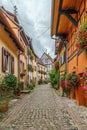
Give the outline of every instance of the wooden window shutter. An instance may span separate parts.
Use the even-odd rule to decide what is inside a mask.
[[[66,50],[64,53],[64,62],[66,62]]]
[[[14,74],[14,58],[15,57],[11,56],[11,73]]]
[[[5,61],[6,49],[5,51],[4,47],[2,47],[2,72],[5,72],[6,70],[6,66]]]

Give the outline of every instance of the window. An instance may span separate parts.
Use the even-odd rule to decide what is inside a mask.
[[[64,62],[64,53],[61,58],[62,58],[62,63],[61,64],[65,63]]]
[[[14,57],[7,51],[3,48],[2,49],[2,71],[5,72],[14,74]]]
[[[59,62],[60,60],[60,66],[64,64],[66,61],[66,51],[65,51],[62,56],[61,55]]]
[[[42,63],[45,63],[45,59],[41,60],[44,62]]]
[[[45,63],[48,63],[48,59],[45,59]]]
[[[20,71],[21,73],[24,72],[24,64],[21,60],[20,62]]]

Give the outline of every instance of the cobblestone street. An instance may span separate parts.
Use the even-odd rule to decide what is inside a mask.
[[[36,87],[34,91],[30,94],[28,94],[24,96],[16,102],[12,108],[11,108],[2,120],[0,120],[0,130],[87,130],[87,108],[83,107],[78,107],[80,106],[76,105],[75,101],[73,101],[67,98],[63,97],[59,97],[56,93],[50,86],[51,85],[41,85],[43,86]],[[85,114],[85,118],[84,116]]]

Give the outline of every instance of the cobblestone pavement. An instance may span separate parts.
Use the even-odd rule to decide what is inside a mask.
[[[51,85],[43,85],[36,88],[35,89],[31,94],[27,95],[26,95],[21,99],[18,100],[10,110],[6,113],[4,118],[0,120],[0,130],[87,130],[87,108],[83,107],[79,107],[75,102],[67,98],[63,97],[59,97],[55,92],[50,86]]]

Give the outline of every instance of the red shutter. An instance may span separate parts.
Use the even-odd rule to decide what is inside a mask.
[[[5,57],[6,51],[2,46],[2,71],[5,72],[6,70]]]
[[[11,56],[11,73],[14,74],[14,58],[15,57]]]

